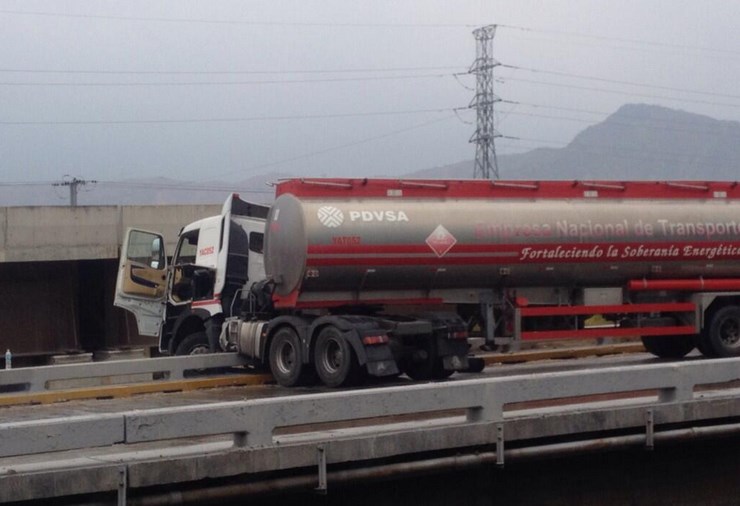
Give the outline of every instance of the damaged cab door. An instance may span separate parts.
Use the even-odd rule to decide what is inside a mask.
[[[167,280],[167,262],[162,234],[136,229],[127,229],[119,264],[114,305],[130,311],[136,318],[139,334],[149,336],[159,336],[165,309],[165,291]]]

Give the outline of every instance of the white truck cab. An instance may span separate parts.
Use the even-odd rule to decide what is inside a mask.
[[[169,264],[164,248],[164,238],[159,233],[135,229],[127,230],[120,259],[114,304],[135,314],[140,335],[159,336],[159,349],[164,354],[188,354],[220,351],[219,336],[224,319],[238,312],[241,298],[246,297],[252,285],[265,279],[263,255],[264,230],[268,207],[243,201],[234,193],[225,201],[221,214],[193,222],[182,229],[173,255]]]

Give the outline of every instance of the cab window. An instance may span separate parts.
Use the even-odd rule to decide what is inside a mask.
[[[194,264],[196,259],[199,230],[195,230],[181,235],[177,250],[173,262],[175,265],[190,264]]]
[[[159,270],[164,268],[164,250],[161,237],[157,235],[141,231],[134,230],[130,232],[127,250],[127,259],[133,262],[146,265],[152,268]]]

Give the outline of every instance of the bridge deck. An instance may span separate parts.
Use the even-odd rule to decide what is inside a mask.
[[[277,387],[245,387],[100,401],[87,401],[0,410],[0,502],[4,502],[104,492],[134,495],[148,493],[163,483],[219,487],[236,477],[248,478],[255,491],[271,486],[312,486],[391,472],[406,472],[437,467],[456,468],[542,455],[601,449],[619,445],[660,446],[666,441],[701,436],[714,437],[739,431],[740,393],[735,384],[740,378],[740,359],[664,363],[639,357],[488,369],[488,374],[461,376],[459,380],[427,384],[403,384],[343,391],[290,390]]]

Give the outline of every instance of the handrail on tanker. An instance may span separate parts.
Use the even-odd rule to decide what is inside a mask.
[[[400,179],[399,178],[398,182],[401,186],[410,187],[437,189],[445,190],[449,188],[449,185],[445,183],[435,183],[419,181],[412,181]]]
[[[533,184],[521,183],[507,182],[491,180],[491,185],[494,187],[499,187],[516,189],[531,190],[539,190],[539,183],[531,183]]]
[[[303,184],[310,185],[323,186],[335,188],[339,188],[352,189],[353,187],[352,183],[348,182],[344,183],[331,181],[319,180],[313,180],[301,178],[300,181]]]
[[[709,191],[710,187],[705,184],[695,184],[676,182],[670,181],[666,181],[665,184],[670,187],[693,190],[705,191]]]
[[[589,188],[604,189],[610,190],[625,191],[627,187],[623,184],[613,184],[597,182],[583,181],[574,181],[574,186],[579,185]]]

